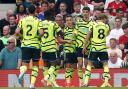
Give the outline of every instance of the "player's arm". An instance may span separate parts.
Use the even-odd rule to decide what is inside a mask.
[[[39,21],[38,32],[38,34],[41,38],[44,34],[44,30],[43,25],[43,21]]]
[[[21,31],[22,29],[22,20],[21,20],[18,25],[14,34],[15,37],[17,38],[22,37]]]
[[[83,55],[87,50],[86,51],[87,45],[91,37],[92,33],[92,31],[89,31],[86,36],[85,40],[84,41],[84,46],[82,51]]]
[[[56,37],[58,42],[62,44],[67,43],[72,43],[72,41],[70,40],[65,40],[63,39],[64,35],[64,33],[60,30],[61,31],[57,32],[57,37]]]

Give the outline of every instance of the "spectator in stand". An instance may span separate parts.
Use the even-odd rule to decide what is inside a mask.
[[[90,0],[92,1],[91,4],[95,7],[104,7],[105,1],[106,0]]]
[[[21,19],[27,15],[26,8],[23,4],[19,4],[18,6],[17,4],[16,17],[16,23],[18,24],[20,20]]]
[[[120,36],[119,39],[119,46],[122,51],[122,55],[123,53],[122,58],[123,60],[126,54],[124,52],[125,45],[128,43],[128,22],[124,23],[126,24],[123,24],[122,28],[124,32],[124,35]]]
[[[121,65],[121,68],[128,68],[128,52],[127,50],[125,58]]]
[[[75,23],[76,21],[77,16],[81,15],[81,10],[80,12],[81,8],[81,4],[76,2],[76,4],[75,2],[73,6],[74,10],[74,13],[73,11],[72,16]]]
[[[62,32],[65,26],[64,22],[63,17],[61,14],[57,14],[55,18],[55,22],[61,27],[62,30]]]
[[[109,57],[110,55],[110,53],[115,52],[116,52],[118,57],[121,58],[122,58],[122,52],[117,46],[117,40],[115,38],[111,38],[110,41],[110,48],[107,49],[108,55]]]
[[[45,19],[44,14],[44,12],[48,10],[49,6],[48,2],[47,1],[43,1],[41,4],[41,12],[37,15],[39,19],[43,21]]]
[[[3,36],[2,32],[3,34],[3,28],[5,25],[9,25],[9,17],[13,15],[14,14],[13,10],[10,9],[7,11],[6,18],[0,20],[0,36]]]
[[[94,7],[94,12],[92,17],[91,18],[95,21],[96,21],[98,17],[102,12],[102,8],[98,7],[96,7],[95,9]]]
[[[115,20],[115,25],[114,29],[111,30],[109,35],[110,35],[117,40],[117,44],[118,43],[119,37],[124,34],[121,24],[122,24],[122,18],[118,17],[116,17]]]
[[[81,13],[83,9],[85,6],[86,6],[90,8],[91,14],[93,14],[94,7],[91,3],[90,5],[90,0],[81,0]]]
[[[23,4],[24,4],[26,8],[27,8],[34,3],[33,0],[24,0]]]
[[[60,11],[59,15],[60,14],[63,16],[64,22],[66,17],[69,13],[67,11],[67,4],[63,2],[61,2],[59,7]]]
[[[5,47],[6,46],[8,45],[7,41],[8,43],[8,39],[10,36],[10,29],[9,25],[7,25],[3,27],[3,35],[0,39],[1,39]]]
[[[59,8],[61,3],[65,3],[67,8],[69,9],[66,9],[66,12],[70,14],[73,12],[73,6],[74,0],[57,0],[55,6],[55,10],[56,14],[60,13],[60,8]]]
[[[110,23],[114,20],[111,20],[115,17],[110,14],[111,13],[111,9],[104,9],[104,13],[108,16],[108,22],[107,22],[109,25],[110,27],[111,25]],[[113,29],[111,26],[110,29]],[[113,26],[114,25],[112,25],[112,26]]]
[[[16,5],[23,4],[23,0],[16,0]]]
[[[17,27],[16,21],[16,17],[17,16],[13,15],[9,17],[9,22],[10,26],[9,24],[10,28],[10,35],[14,35],[15,31]]]
[[[114,22],[115,24],[115,18],[118,17],[122,19],[121,26],[125,23],[126,23],[127,19],[127,18],[124,17],[124,13],[121,8],[120,8],[116,10],[116,16],[114,16],[110,19],[112,20],[109,20],[109,24],[111,29],[113,29],[115,26]]]
[[[109,3],[107,8],[108,8],[112,10],[111,15],[116,16],[116,10],[120,8],[124,11],[122,12],[126,14],[127,5],[126,7],[126,5],[123,1],[119,0],[115,0]]]
[[[2,51],[0,53],[0,63],[1,69],[19,69],[19,68],[21,65],[21,59],[22,55],[21,50],[20,48],[16,47],[16,39],[14,37],[10,37],[8,40],[8,46],[2,49]]]
[[[52,13],[54,16],[54,18],[56,14],[55,11],[55,0],[48,0],[49,4],[49,9]]]
[[[4,47],[3,41],[0,39],[0,53],[1,51]]]
[[[111,68],[120,68],[123,60],[120,58],[118,56],[116,52],[111,52],[110,55],[108,62],[108,67]]]

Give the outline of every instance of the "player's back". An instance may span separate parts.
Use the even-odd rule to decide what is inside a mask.
[[[19,23],[19,28],[20,26],[23,35],[22,46],[23,48],[24,46],[27,47],[25,46],[30,47],[34,47],[39,48],[39,42],[38,35],[38,31],[39,19],[36,17],[32,16],[28,16],[22,19],[21,20]]]
[[[95,22],[92,27],[91,29],[92,31],[91,46],[91,51],[106,51],[106,38],[108,34],[109,30],[109,26],[106,24],[102,22]]]
[[[41,43],[41,47],[42,51],[47,52],[56,52],[54,51],[58,50],[56,38],[57,34],[57,31],[58,33],[61,29],[60,28],[55,22],[46,20],[44,21],[42,21],[42,29],[44,30],[44,34],[42,38],[41,37],[42,42]]]

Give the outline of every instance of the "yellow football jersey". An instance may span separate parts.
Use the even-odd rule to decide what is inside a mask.
[[[92,32],[91,45],[91,49],[89,50],[94,51],[98,52],[96,51],[101,52],[107,51],[106,48],[107,50],[106,43],[106,38],[109,32],[109,26],[106,24],[102,22],[95,22],[95,25],[94,23],[91,29],[90,29]]]
[[[77,22],[76,23],[76,28],[78,29],[77,33],[76,42],[76,47],[83,48],[84,41],[88,32],[89,32],[89,27],[92,25],[94,21],[90,19],[89,21],[85,21],[82,19],[81,19]],[[88,42],[88,46],[89,48],[89,44]]]
[[[58,32],[62,30],[61,29],[57,24],[57,23],[51,21],[45,20],[44,21],[43,20],[41,24],[40,22],[40,27],[41,25],[43,26],[39,28],[42,28],[44,30],[44,34],[41,39],[41,50],[44,52],[55,52],[59,49],[58,48],[56,37]]]
[[[73,28],[65,27],[64,30],[64,40],[71,40],[73,42],[71,43],[65,43],[64,46],[64,52],[67,53],[73,53],[77,50],[75,50],[76,46],[76,30],[77,30],[74,26]]]
[[[25,17],[22,19],[20,21],[18,25],[18,26],[20,29],[23,35],[22,45],[20,46],[25,47],[32,47],[39,48],[40,41],[39,40],[38,32],[38,28],[40,20],[36,17],[32,16],[29,16]]]

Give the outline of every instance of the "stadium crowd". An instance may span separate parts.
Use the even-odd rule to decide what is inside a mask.
[[[99,20],[99,16],[104,13],[107,17],[107,19],[106,23],[109,27],[109,33],[107,37],[106,38],[106,43],[109,61],[108,59],[108,67],[111,68],[127,68],[128,66],[128,0],[16,0],[16,7],[15,11],[14,11],[10,9],[7,11],[6,18],[0,18],[0,69],[20,69],[21,64],[22,65],[26,65],[27,64],[22,64],[22,60],[24,62],[23,58],[28,58],[26,57],[25,57],[25,53],[33,51],[33,50],[24,52],[26,49],[21,47],[23,43],[22,41],[24,37],[20,35],[25,33],[23,32],[19,32],[22,34],[19,34],[18,30],[25,27],[22,24],[23,20],[22,19],[26,17],[30,14],[31,10],[29,7],[34,4],[36,11],[33,16],[38,18],[40,22],[41,21],[50,20],[56,22],[57,25],[56,25],[50,28],[56,31],[57,36],[55,36],[56,38],[52,40],[57,40],[59,50],[59,57],[61,60],[61,68],[65,68],[66,66],[66,73],[73,71],[74,70],[69,67],[73,66],[72,67],[76,68],[76,64],[79,70],[78,72],[79,78],[82,82],[81,71],[82,67],[83,69],[83,61],[79,60],[84,58],[85,58],[85,67],[89,67],[87,65],[87,57],[81,56],[80,55],[82,54],[77,54],[79,55],[77,59],[79,59],[76,61],[71,61],[73,60],[68,61],[71,66],[70,66],[64,62],[66,62],[64,53],[65,48],[63,47],[68,47],[68,44],[73,44],[75,36],[77,40],[76,32],[75,31],[69,34],[73,34],[73,37],[71,37],[72,41],[59,39],[60,37],[62,38],[67,37],[62,34],[67,32],[63,29],[67,29],[67,26],[71,27],[71,28],[76,25],[83,24],[82,22],[77,23],[83,18],[89,22],[85,24],[91,23],[88,26],[89,29],[94,20],[95,21]],[[46,56],[50,56],[44,52],[46,51],[46,50],[48,46],[44,45],[46,46],[44,49],[42,45],[42,48],[43,52],[40,52],[41,56],[44,54],[43,58],[45,66],[48,65],[45,60]],[[103,63],[99,62],[101,61],[97,61],[93,63],[93,68],[103,68]],[[70,58],[68,59],[72,59],[76,56],[73,54],[69,54],[65,56]],[[27,33],[28,37],[29,36],[33,35],[29,32],[31,31],[31,26],[27,25],[30,30]],[[46,30],[43,26],[39,24],[40,27],[36,27],[42,30],[42,28]],[[55,27],[56,28],[61,28],[62,33],[59,32],[59,29],[55,30]],[[33,58],[38,58],[38,54],[34,54],[35,57],[30,57]],[[45,80],[47,80],[49,75],[45,75]],[[43,32],[39,31],[39,36],[43,34]],[[47,38],[48,34],[47,35],[45,31],[45,35],[44,38]],[[67,21],[71,20],[72,18],[72,24]],[[49,71],[50,71],[54,71],[52,69],[50,66]],[[83,49],[76,48],[76,50],[81,50]],[[37,71],[36,66],[33,70]],[[43,25],[45,26],[47,22],[46,21]],[[44,39],[43,38],[41,44],[43,44],[43,40],[46,40]],[[74,53],[76,51],[72,50],[70,50]],[[27,41],[24,41],[25,44],[27,44]],[[50,73],[51,77],[52,75],[53,72]],[[50,54],[53,55],[53,60],[54,58],[54,54]],[[79,43],[81,42],[79,41],[75,40]],[[74,65],[72,65],[72,62],[74,62]],[[42,68],[45,70],[46,67]],[[100,18],[105,18],[104,16]],[[59,65],[57,63],[55,66]],[[29,64],[32,65],[32,62]],[[68,73],[66,77],[68,77]],[[45,83],[45,81],[41,82]],[[102,33],[99,32],[101,35]],[[65,51],[66,52],[68,53],[68,51]],[[30,62],[29,60],[27,63]],[[33,32],[36,33],[36,31]],[[84,43],[81,44],[84,45]],[[66,79],[69,80],[69,78]],[[78,28],[79,30],[79,25]],[[35,76],[38,74],[34,75]]]

